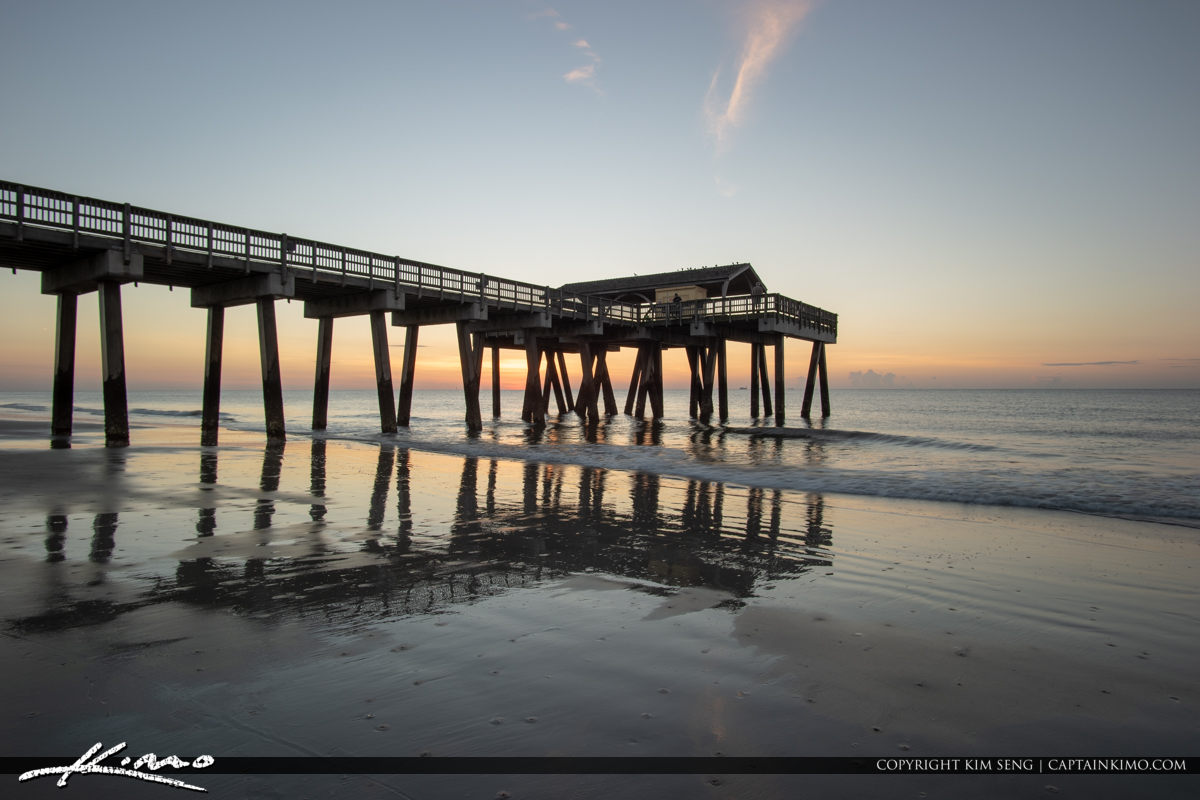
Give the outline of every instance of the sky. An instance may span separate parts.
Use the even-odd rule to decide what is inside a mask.
[[[548,285],[743,261],[751,262],[769,289],[839,314],[839,340],[827,350],[832,387],[1200,387],[1200,4],[1191,0],[689,0],[371,2],[0,0],[0,179]],[[145,285],[123,289],[129,387],[200,387],[206,314],[189,306],[187,291]],[[55,306],[32,273],[0,273],[0,390],[50,389]],[[302,317],[302,303],[278,307],[284,385],[301,389],[312,383],[317,323]],[[260,386],[254,311],[247,306],[227,312],[224,386]],[[373,385],[367,320],[346,318],[335,323],[334,387]],[[423,329],[417,388],[452,386],[459,380],[452,328]],[[80,300],[77,388],[98,388],[100,371],[96,302]],[[786,347],[790,387],[804,378],[809,346],[793,340]],[[521,387],[523,358],[514,352],[504,360],[503,384]],[[731,382],[747,381],[746,347],[731,347]],[[666,363],[673,382],[684,386],[686,360],[673,350]],[[392,329],[393,372],[398,372],[402,335]]]

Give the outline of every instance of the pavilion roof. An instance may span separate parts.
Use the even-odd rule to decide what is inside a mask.
[[[561,286],[562,290],[581,296],[587,295],[608,297],[614,299],[652,299],[656,290],[690,286],[699,286],[706,290],[709,297],[749,294],[752,286],[761,280],[749,262],[719,266],[694,268],[644,275],[568,283]]]

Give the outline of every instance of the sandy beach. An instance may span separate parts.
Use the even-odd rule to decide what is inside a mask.
[[[201,449],[188,426],[143,429],[131,448],[104,449],[84,430],[69,449],[49,449],[38,423],[7,421],[0,450],[0,575],[4,604],[0,739],[4,756],[78,756],[94,742],[128,742],[130,753],[233,756],[855,756],[859,757],[1188,756],[1200,752],[1196,686],[1199,550],[1195,529],[1058,512],[797,493],[610,470],[455,456],[353,442],[299,438],[271,447],[257,434],[225,432],[220,447]],[[1192,796],[1195,776],[962,775],[225,775],[214,771],[193,777],[215,797],[833,797]],[[10,797],[171,796],[171,788],[87,774],[59,790],[48,777],[7,787]]]

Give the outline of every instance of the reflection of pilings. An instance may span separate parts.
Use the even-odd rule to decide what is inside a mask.
[[[398,537],[398,545],[401,552],[406,552],[410,544],[413,527],[413,522],[411,502],[411,479],[410,452],[406,449],[401,449],[397,451],[397,472],[396,485],[397,489]]]
[[[383,520],[386,513],[386,502],[390,484],[395,454],[395,450],[387,445],[380,447],[377,464],[375,479],[369,507],[367,526],[368,530],[375,531],[381,530]]]
[[[217,480],[218,459],[216,450],[202,450],[200,464],[200,480],[202,492],[211,492]],[[199,508],[199,512],[196,527],[197,534],[201,536],[211,536],[216,528],[215,506]]]
[[[538,509],[537,494],[538,463],[533,462],[525,462],[523,466],[523,477],[522,488],[523,508],[526,515],[535,515]]]
[[[696,529],[706,533],[711,532],[719,533],[722,529],[724,497],[724,484],[719,482],[689,481],[682,516],[683,526],[688,529]]]
[[[106,512],[95,515],[93,522],[93,536],[89,555],[89,559],[96,563],[106,563],[110,560],[112,552],[115,546],[115,533],[119,523],[118,514],[114,512]]]
[[[638,527],[656,530],[660,527],[659,508],[661,483],[660,476],[655,473],[639,472],[634,474],[631,494],[632,516],[634,524]]]
[[[478,458],[469,457],[464,459],[460,480],[460,484],[456,507],[456,520],[465,522],[473,521],[478,518]]]
[[[748,491],[745,534],[748,540],[752,540],[758,537],[761,531],[762,513],[763,489],[756,487],[751,487]]]
[[[658,580],[674,586],[708,586],[746,598],[760,583],[797,576],[817,566],[830,566],[831,529],[825,525],[823,497],[809,494],[804,508],[784,502],[785,491],[728,489],[721,482],[683,481],[647,473],[632,474],[628,500],[604,494],[618,478],[613,472],[570,465],[522,464],[524,501],[498,492],[508,466],[489,460],[485,487],[478,459],[463,460],[456,510],[448,537],[428,537],[416,548],[404,533],[411,528],[409,452],[402,449],[391,451],[396,470],[401,537],[397,543],[364,535],[364,549],[372,560],[346,567],[344,556],[318,549],[298,560],[253,558],[237,565],[227,557],[179,562],[174,583],[160,576],[131,602],[73,601],[67,588],[47,598],[47,611],[15,622],[28,629],[53,630],[103,622],[150,604],[166,602],[196,603],[205,607],[349,617],[367,614],[389,617],[433,612],[454,603],[513,586],[526,586],[542,577],[595,570],[636,579]],[[67,516],[51,513],[46,520],[47,561],[62,560]],[[97,515],[93,525],[93,560],[110,550],[116,515]],[[275,446],[264,457],[262,489],[278,490],[283,448]],[[324,492],[325,472],[319,447],[312,474],[314,495]],[[49,571],[60,580],[73,572],[52,566]],[[377,474],[390,475],[385,455]],[[210,478],[215,483],[215,459]]]
[[[581,471],[579,499],[579,516],[585,520],[598,520],[604,516],[603,511],[604,493],[607,470],[588,467],[583,467]]]
[[[67,515],[56,513],[49,514],[46,522],[47,536],[44,543],[47,554],[46,561],[51,562],[62,561],[65,557],[63,551],[65,544],[65,536],[68,525]]]
[[[499,462],[492,458],[489,463],[487,488],[486,493],[486,510],[489,517],[492,517],[496,512],[496,498],[497,482]]]
[[[662,442],[663,424],[658,420],[654,420],[645,422],[635,429],[633,439],[635,444],[643,446],[660,446]]]
[[[832,530],[824,525],[824,500],[822,495],[809,495],[806,511],[806,519],[805,542],[809,548],[828,548],[832,546]]]
[[[310,494],[316,499],[323,499],[325,495],[326,483],[326,441],[321,439],[313,439],[311,446],[310,483]],[[327,512],[326,504],[314,502],[310,507],[310,517],[314,522],[323,520]]]
[[[268,441],[264,451],[260,487],[263,492],[270,493],[276,492],[279,488],[283,457],[285,446],[282,440]],[[270,527],[275,509],[274,498],[270,496],[260,496],[256,503],[254,523],[254,529],[264,529]]]

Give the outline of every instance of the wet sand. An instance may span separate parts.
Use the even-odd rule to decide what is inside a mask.
[[[347,442],[295,439],[277,448],[250,434],[224,433],[220,448],[198,448],[191,427],[147,428],[132,448],[106,451],[85,431],[70,449],[51,449],[27,420],[0,427],[0,576],[4,602],[0,742],[5,756],[78,756],[94,742],[128,742],[131,754],[242,756],[855,756],[859,757],[1188,756],[1200,752],[1196,683],[1200,547],[1193,529],[1061,513],[802,494],[585,468],[458,457]],[[217,797],[825,797],[1192,796],[1195,776],[420,775],[250,776],[194,773],[195,781]],[[94,774],[71,779],[87,797],[168,795],[177,790]],[[49,778],[20,784],[10,775],[7,797],[64,797]]]

